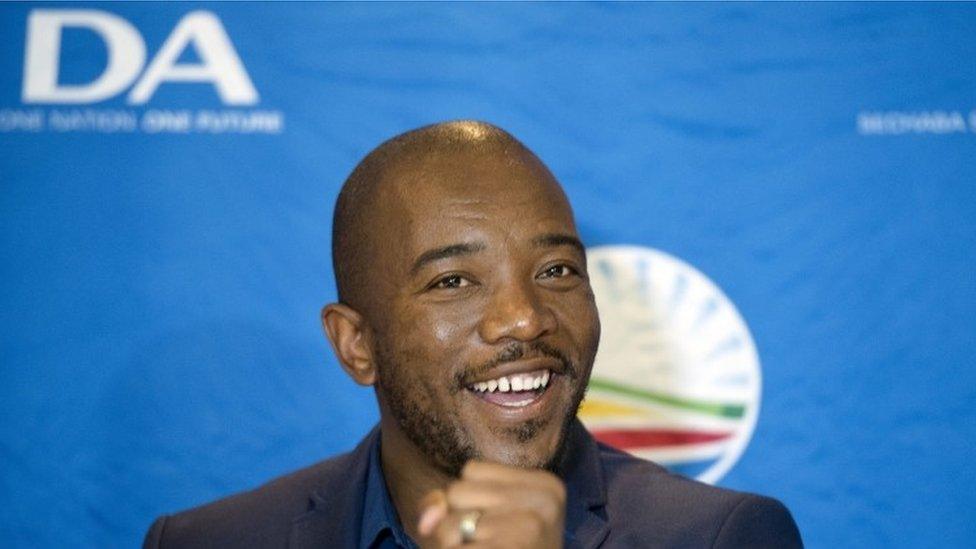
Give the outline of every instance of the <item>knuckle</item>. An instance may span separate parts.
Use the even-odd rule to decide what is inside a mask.
[[[564,484],[561,480],[556,477],[552,477],[550,485],[551,492],[557,503],[565,504],[567,497],[567,492],[566,488]]]
[[[472,459],[466,462],[462,468],[460,474],[461,478],[463,478],[477,472],[482,466],[476,461]]]
[[[536,512],[544,519],[552,522],[556,522],[565,510],[566,500],[565,492],[558,492],[554,490],[545,496],[541,498],[537,507]]]
[[[461,488],[457,482],[452,482],[454,483],[449,484],[445,490],[446,498],[447,496],[448,501],[455,501],[460,494]]]
[[[540,513],[533,511],[531,511],[525,514],[524,523],[527,535],[531,538],[540,536],[545,530],[546,521]]]
[[[557,503],[561,505],[565,505],[567,498],[567,492],[565,487],[561,483],[556,486],[555,494]]]
[[[433,537],[439,547],[445,547],[449,546],[454,542],[457,529],[456,521],[446,519],[441,522],[434,533]]]

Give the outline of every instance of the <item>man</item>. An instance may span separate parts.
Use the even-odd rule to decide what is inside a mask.
[[[478,547],[789,547],[802,545],[789,511],[775,500],[723,490],[671,475],[657,466],[595,443],[576,418],[598,346],[600,325],[572,212],[562,189],[545,165],[519,141],[499,128],[484,123],[463,121],[425,127],[394,137],[370,153],[347,179],[337,201],[333,229],[333,256],[340,301],[322,309],[323,327],[343,368],[358,384],[375,387],[381,422],[354,451],[281,478],[255,490],[156,521],[146,536],[146,547],[429,547]]]

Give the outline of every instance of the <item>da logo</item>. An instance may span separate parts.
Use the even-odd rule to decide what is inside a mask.
[[[759,363],[753,340],[741,316],[720,289],[698,270],[676,258],[654,249],[629,246],[604,246],[588,250],[588,266],[603,328],[587,398],[580,410],[580,418],[598,440],[708,483],[718,482],[736,462],[750,440],[757,418],[761,384]]]
[[[31,12],[28,21],[22,98],[25,103],[42,104],[46,103],[79,104],[94,103],[118,95],[135,82],[127,96],[127,103],[135,105],[146,104],[163,82],[200,82],[212,84],[223,103],[229,105],[252,105],[258,102],[259,96],[219,19],[209,11],[194,11],[184,16],[177,24],[159,51],[143,71],[147,56],[145,43],[139,31],[123,18],[105,11],[82,9],[36,9]],[[108,62],[102,73],[93,81],[82,84],[59,84],[62,36],[64,28],[78,28],[94,32],[105,44],[108,54]],[[198,63],[182,63],[178,61],[183,52],[191,45],[202,60]]]

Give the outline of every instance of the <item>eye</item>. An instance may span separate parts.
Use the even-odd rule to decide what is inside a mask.
[[[430,287],[432,289],[450,289],[466,287],[471,285],[471,281],[461,275],[453,274],[444,277],[434,282]]]
[[[564,264],[557,264],[546,268],[539,276],[541,278],[561,278],[577,274],[579,273],[573,268]]]

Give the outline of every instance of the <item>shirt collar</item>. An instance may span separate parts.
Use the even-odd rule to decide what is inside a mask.
[[[359,549],[370,549],[378,546],[378,542],[391,536],[399,547],[414,549],[416,545],[408,537],[401,524],[389,494],[382,469],[380,457],[380,437],[377,437],[369,451],[366,486],[360,536]]]

